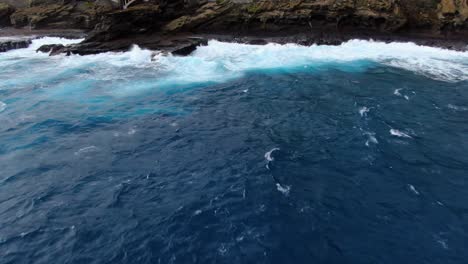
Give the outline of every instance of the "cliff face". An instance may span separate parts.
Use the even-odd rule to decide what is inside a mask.
[[[193,13],[188,14],[169,24],[165,29],[170,31],[191,29],[212,29],[260,30],[281,30],[285,28],[300,27],[320,28],[327,25],[333,25],[337,28],[355,28],[366,29],[384,32],[394,32],[407,29],[428,29],[436,31],[447,30],[462,30],[468,28],[468,0],[330,0],[296,0],[286,1],[264,0],[253,0],[229,1],[225,0],[207,3]]]
[[[139,2],[151,10],[160,9],[156,15],[163,17],[161,21],[151,16],[152,11],[144,12],[136,5],[127,10],[129,16],[138,16],[138,21],[149,20],[145,27],[159,30],[162,23],[166,24],[161,29],[165,31],[228,31],[232,30],[251,31],[275,31],[295,28],[299,30],[319,28],[326,26],[334,26],[341,29],[354,28],[385,32],[395,32],[400,30],[417,29],[424,29],[436,31],[449,31],[466,30],[468,26],[468,0],[311,0],[149,0]],[[91,29],[98,23],[120,23],[125,22],[108,18],[118,13],[121,18],[127,16],[116,10],[118,6],[118,0],[89,0],[85,1],[75,0],[0,0],[0,2],[12,4],[18,9],[11,17],[11,23],[17,27],[29,26],[33,28],[80,28]],[[165,21],[171,17],[173,21]],[[2,15],[4,21],[6,15]],[[140,10],[135,13],[134,9]]]
[[[15,10],[8,16],[1,16],[2,20],[9,21],[2,24],[5,25],[12,25],[16,27],[27,27],[35,29],[49,28],[70,29],[92,29],[99,21],[102,14],[113,10],[116,6],[112,0],[81,1],[73,0],[63,0],[59,1],[55,0],[0,0],[0,5],[8,5]]]
[[[426,37],[444,39],[457,39],[466,44],[468,37],[468,0],[280,0],[140,0],[126,10],[120,10],[115,0],[61,0],[32,0],[31,5],[26,7],[18,0],[15,12],[10,16],[11,24],[17,27],[46,28],[78,28],[91,30],[86,42],[68,52],[93,53],[111,50],[123,50],[135,43],[151,48],[158,48],[172,47],[178,43],[190,45],[198,43],[192,39],[176,40],[173,36],[192,34],[222,34],[234,36],[261,35],[289,36],[307,33],[307,40],[300,43],[338,43],[349,37],[373,37],[381,34],[386,36],[413,35],[422,35]],[[337,40],[329,40],[329,35],[339,36]],[[10,7],[8,15],[12,12]]]

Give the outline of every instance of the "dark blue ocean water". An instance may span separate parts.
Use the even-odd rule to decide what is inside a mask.
[[[468,55],[433,49],[441,54],[420,61],[410,56],[416,46],[401,43],[401,58],[393,59],[389,55],[345,60],[328,60],[340,47],[333,48],[320,59],[297,59],[311,55],[297,48],[281,46],[255,47],[237,56],[220,56],[239,46],[214,42],[189,58],[163,57],[147,60],[147,52],[139,50],[133,53],[82,57],[49,57],[24,49],[0,55],[0,190],[0,263],[375,263],[468,263],[468,65],[456,60]],[[359,48],[368,49],[378,44],[354,43]],[[260,56],[270,56],[271,68]]]

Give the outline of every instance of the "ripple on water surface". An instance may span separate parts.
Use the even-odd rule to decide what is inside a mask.
[[[34,41],[30,48],[0,54],[0,151],[0,262],[11,263],[405,263],[465,263],[468,256],[465,248],[468,232],[464,217],[467,211],[468,129],[466,110],[468,103],[468,54],[405,43],[384,43],[353,40],[339,46],[247,45],[211,41],[187,57],[158,54],[136,47],[127,52],[80,56],[53,56],[35,52],[36,48],[45,43],[74,43],[81,40],[47,38]]]

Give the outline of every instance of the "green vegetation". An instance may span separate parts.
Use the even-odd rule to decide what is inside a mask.
[[[248,6],[247,7],[247,12],[253,14],[258,13],[261,9],[262,7],[260,3],[252,3]]]

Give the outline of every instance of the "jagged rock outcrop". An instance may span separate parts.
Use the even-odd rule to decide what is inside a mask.
[[[170,22],[163,29],[169,32],[180,31],[204,31],[215,30],[219,31],[235,29],[237,31],[278,31],[288,29],[302,30],[307,29],[320,28],[324,25],[332,25],[338,28],[343,27],[361,28],[373,30],[393,32],[406,25],[407,19],[394,0],[317,0],[297,1],[258,1],[240,4],[227,1],[210,2],[202,6],[192,14],[188,14]]]
[[[447,27],[451,29],[464,28],[468,28],[468,1],[464,0],[441,0],[438,10],[437,17],[439,19],[442,28]]]
[[[18,27],[29,26],[33,28],[70,28],[93,29],[82,44],[60,49],[69,53],[86,54],[127,49],[134,43],[145,47],[172,51],[178,47],[186,45],[188,51],[198,44],[186,36],[205,34],[231,35],[233,39],[239,36],[259,36],[261,38],[244,40],[248,42],[263,42],[261,36],[285,36],[285,40],[306,44],[316,43],[337,44],[344,40],[351,38],[383,36],[385,40],[404,35],[408,37],[418,35],[423,37],[447,39],[447,38],[468,39],[468,0],[287,0],[140,0],[126,10],[117,10],[114,0],[90,0],[85,2],[78,0],[64,0],[62,5],[50,0],[33,0],[31,7],[19,8],[11,17],[11,22]]]
[[[251,31],[277,31],[294,28],[301,31],[307,28],[316,29],[328,25],[332,25],[339,29],[362,29],[380,32],[396,32],[400,30],[409,30],[428,29],[436,31],[443,30],[468,30],[468,0],[414,0],[410,1],[396,0],[297,0],[287,1],[259,0],[240,3],[235,3],[231,1],[218,1],[205,4],[195,11],[179,18],[166,25],[164,29],[169,32],[182,31],[236,30]]]

